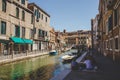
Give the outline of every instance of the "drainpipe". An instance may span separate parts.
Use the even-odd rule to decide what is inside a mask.
[[[93,52],[94,46],[93,41],[94,43],[93,38],[93,19],[91,19],[91,37],[92,49],[92,54]]]

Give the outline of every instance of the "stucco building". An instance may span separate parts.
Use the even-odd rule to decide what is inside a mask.
[[[0,51],[1,55],[2,53],[6,54],[10,54],[14,52],[15,53],[25,53],[29,51],[30,52],[35,50],[39,51],[44,50],[48,50],[48,45],[49,41],[48,41],[50,33],[49,34],[50,28],[50,15],[42,9],[37,5],[34,3],[28,3],[28,0],[0,0]]]
[[[33,21],[34,29],[33,27],[34,33],[34,37],[33,41],[34,39],[33,50],[47,50],[48,48],[48,39],[47,38],[49,37],[49,33],[50,29],[49,31],[50,27],[49,29],[50,25],[50,15],[42,9],[37,5],[34,3],[30,3],[29,2],[28,7],[33,13],[34,23]]]

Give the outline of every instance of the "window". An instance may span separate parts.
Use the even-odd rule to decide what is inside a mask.
[[[36,21],[38,22],[41,15],[41,12],[40,14],[39,9],[35,9],[34,14],[36,17]]]
[[[19,18],[19,8],[16,8],[16,17]]]
[[[2,21],[1,24],[1,34],[6,34],[6,22]]]
[[[34,14],[36,17],[37,13],[37,10],[35,9]]]
[[[42,15],[42,21],[43,19],[43,13]]]
[[[111,51],[113,48],[113,41],[112,38],[109,42],[110,48]]]
[[[6,0],[2,0],[2,11],[6,12]]]
[[[16,37],[20,37],[20,26],[15,25],[15,35]]]
[[[43,35],[43,31],[39,29],[38,37],[42,37]]]
[[[26,12],[22,11],[22,20],[25,21],[25,13]]]
[[[39,11],[38,13],[39,19],[41,15],[41,14]]]
[[[36,14],[37,17],[37,21],[39,19],[40,15],[38,8],[37,10],[37,16]]]
[[[25,27],[22,27],[22,38],[25,38]]]
[[[113,24],[112,20],[113,21],[112,15],[111,15],[108,20],[108,31],[112,30]]]
[[[118,38],[115,38],[115,49],[118,49],[118,43],[119,45],[118,41]]]
[[[118,16],[117,18],[118,12],[117,14],[117,10],[118,9],[114,10],[114,26],[115,26],[119,23],[117,22],[118,20]]]
[[[45,32],[45,36],[47,36],[47,32]]]
[[[31,29],[30,34],[30,38],[33,38],[34,32],[33,34],[33,29]]]
[[[31,15],[31,24],[33,24],[33,15]]]
[[[21,3],[24,4],[25,4],[25,0],[21,0]]]
[[[46,23],[47,21],[47,16],[46,18]]]

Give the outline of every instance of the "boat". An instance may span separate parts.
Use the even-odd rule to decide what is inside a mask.
[[[53,50],[49,52],[49,55],[57,55],[58,54],[56,50]]]
[[[70,54],[66,54],[68,55],[65,55],[61,57],[63,61],[63,63],[70,63],[75,57],[75,55]]]

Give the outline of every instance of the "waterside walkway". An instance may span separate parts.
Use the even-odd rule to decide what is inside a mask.
[[[113,62],[110,58],[106,57],[101,54],[95,53],[97,54],[93,54],[95,59],[97,63],[98,69],[97,71],[79,71],[81,70],[72,71],[62,80],[120,80],[120,64]]]
[[[9,54],[4,54],[5,55],[1,54],[3,55],[0,55],[0,65],[8,63],[17,61],[21,60],[35,57],[39,56],[48,55],[49,53],[49,51],[47,50],[43,50],[39,51],[34,51],[30,52],[26,51],[25,53],[20,53],[17,51],[13,53],[15,54],[7,55]],[[65,52],[66,51],[67,51],[71,49],[72,48],[66,48]],[[59,52],[60,52],[60,51],[59,50]]]
[[[71,69],[66,69],[68,70],[63,70],[62,72],[51,79],[49,80],[64,80],[62,79],[66,78],[66,76],[72,72]],[[76,62],[78,62],[78,63],[82,61],[82,60],[87,54],[87,52],[85,52],[78,58],[77,58]]]
[[[41,51],[37,51],[36,53],[36,51],[33,53],[34,52],[30,53],[26,53],[28,54],[24,53],[11,55],[4,55],[0,56],[0,65],[8,63],[17,61],[21,60],[35,57],[44,55],[48,55],[49,51],[43,51],[45,52]]]

